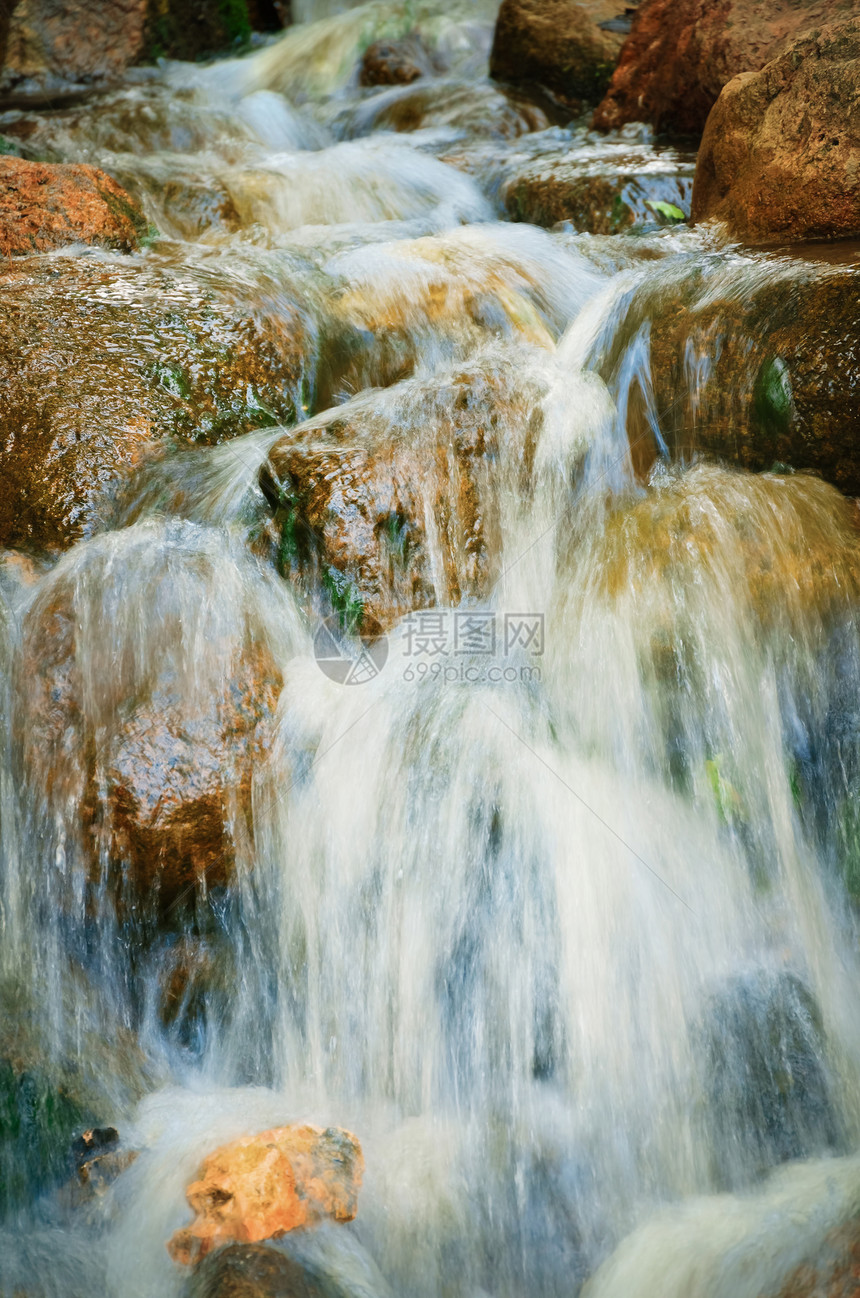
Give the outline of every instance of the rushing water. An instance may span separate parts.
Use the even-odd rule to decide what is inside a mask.
[[[104,514],[113,523],[49,564],[8,556],[1,571],[4,1056],[58,1077],[139,1156],[102,1196],[82,1204],[62,1189],[62,1158],[43,1177],[9,1159],[30,1157],[23,1137],[4,1146],[0,1287],[5,1294],[168,1296],[184,1285],[164,1243],[188,1219],[183,1190],[207,1152],[230,1137],[296,1119],[349,1126],[363,1141],[368,1168],[355,1223],[287,1244],[341,1298],[513,1298],[528,1295],[744,1298],[769,1293],[860,1205],[860,1015],[855,918],[860,762],[860,540],[848,501],[815,477],[670,462],[651,387],[651,322],[668,302],[752,295],[758,283],[832,272],[716,246],[695,232],[668,230],[604,239],[499,223],[493,182],[440,161],[456,145],[506,141],[542,125],[482,80],[495,6],[374,3],[296,29],[251,57],[200,70],[177,66],[42,127],[63,155],[102,163],[137,193],[162,236],[140,259],[208,283],[251,286],[273,311],[299,300],[314,341],[306,375],[307,422],[156,460]],[[393,620],[354,688],[324,671],[315,629],[332,607],[318,569],[289,582],[269,559],[272,510],[258,483],[274,447],[330,452],[333,403],[365,456],[393,463],[422,511],[423,613],[401,616],[412,590],[391,559]],[[263,662],[281,694],[269,741],[221,774],[232,885],[210,868],[206,884],[147,894],[121,844],[122,806],[110,795],[156,716],[207,780],[211,732]],[[407,92],[358,92],[354,58],[373,35],[397,35],[418,25],[446,93],[423,99],[416,131],[391,132],[387,110]],[[478,419],[487,459],[471,479],[482,545],[451,555],[434,502],[460,480],[448,443]],[[682,394],[692,417],[711,398],[709,354],[689,352]],[[599,141],[543,123],[549,140],[601,157]],[[161,797],[173,796],[157,735],[144,750]],[[30,1128],[50,1143],[51,1107],[36,1095]],[[652,464],[630,453],[631,426],[656,449]]]

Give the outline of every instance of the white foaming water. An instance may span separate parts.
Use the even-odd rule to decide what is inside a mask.
[[[484,73],[491,6],[418,5],[370,4],[307,24],[245,60],[169,73],[185,90],[136,125],[124,99],[62,137],[123,159],[167,233],[218,247],[158,246],[145,257],[186,264],[201,293],[254,289],[260,311],[276,318],[299,302],[309,337],[304,422],[151,463],[130,488],[121,527],[79,544],[51,567],[2,582],[2,972],[11,1010],[3,1054],[59,1079],[91,1121],[114,1122],[138,1157],[102,1197],[81,1206],[53,1193],[12,1207],[0,1232],[0,1292],[150,1298],[182,1294],[186,1279],[164,1247],[189,1216],[184,1189],[208,1151],[241,1134],[294,1120],[347,1126],[361,1137],[368,1168],[355,1223],[284,1243],[337,1298],[572,1298],[587,1281],[589,1298],[750,1298],[771,1293],[860,1207],[860,1046],[855,929],[843,875],[860,765],[860,556],[847,502],[811,476],[748,475],[700,464],[642,472],[628,438],[633,402],[658,450],[662,433],[651,396],[652,321],[667,303],[748,300],[775,266],[675,233],[618,246],[496,223],[476,183],[403,138],[378,135],[334,145],[320,121],[360,120],[373,99],[351,89],[364,45],[416,29],[441,67]],[[268,560],[283,539],[257,482],[275,446],[331,453],[340,420],[359,463],[408,482],[427,560],[426,609],[391,626],[386,664],[357,687],[336,684],[314,659],[312,638],[327,595],[282,581]],[[116,853],[125,805],[114,793],[136,751],[166,799],[180,776],[215,780],[234,877],[134,901],[140,852]],[[284,683],[252,773],[211,753],[211,731],[249,707],[245,689],[268,670]],[[474,509],[488,553],[481,582],[470,544],[448,553],[439,501]],[[683,372],[694,398],[708,387],[708,357],[690,352]],[[407,604],[413,573],[391,569],[389,594]],[[350,519],[373,532],[357,492]],[[456,445],[468,411],[474,444]]]

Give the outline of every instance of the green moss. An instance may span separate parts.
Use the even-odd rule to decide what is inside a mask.
[[[120,220],[128,220],[133,227],[135,239],[139,242],[148,232],[149,226],[142,212],[135,203],[121,195],[99,188],[99,194],[115,217]]]
[[[364,604],[353,581],[334,567],[330,567],[322,576],[322,584],[329,596],[333,610],[338,617],[343,630],[351,634],[357,634],[360,630],[364,615]]]
[[[793,403],[791,379],[787,365],[779,356],[766,359],[759,370],[753,390],[753,415],[760,429],[770,437],[779,437],[788,432],[792,421]]]
[[[247,43],[250,39],[252,31],[245,0],[219,0],[218,9],[221,22],[227,40],[230,44]]]
[[[94,1122],[94,1115],[87,1112],[61,1089],[36,1072],[16,1072],[7,1061],[0,1063],[0,1217],[23,1206],[50,1185],[62,1179],[68,1173],[70,1148],[74,1137]]]

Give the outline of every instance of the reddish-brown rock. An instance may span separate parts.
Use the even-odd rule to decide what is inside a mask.
[[[47,251],[76,241],[128,252],[137,247],[139,238],[145,232],[146,221],[139,207],[117,183],[102,171],[87,165],[56,165],[33,162],[10,156],[0,156],[0,258]]]
[[[221,1245],[250,1244],[277,1237],[295,1229],[311,1227],[325,1220],[344,1223],[354,1218],[365,1163],[357,1137],[342,1129],[292,1125],[241,1138],[218,1149],[205,1160],[195,1181],[187,1189],[188,1202],[196,1215],[191,1226],[177,1231],[166,1246],[175,1262],[192,1266]]]
[[[271,420],[293,415],[305,337],[297,310],[291,317],[284,301],[263,320],[258,294],[252,303],[206,276],[135,260],[70,257],[20,259],[0,267],[0,545],[59,550],[102,526],[113,498],[157,445],[220,441]]]
[[[412,83],[430,69],[429,58],[417,41],[405,39],[398,41],[376,41],[366,49],[362,59],[359,81],[362,86],[403,85]]]
[[[607,92],[594,115],[593,127],[608,132],[631,121],[642,121],[669,133],[699,136],[723,86],[741,72],[758,70],[807,29],[855,12],[853,0],[710,0],[642,0]]]
[[[795,1270],[779,1292],[777,1298],[855,1298],[860,1291],[860,1221],[856,1218],[828,1235],[817,1258],[802,1265]]]
[[[12,4],[7,37],[5,63],[0,74],[0,90],[20,84],[60,79],[70,82],[113,79],[138,58],[142,49],[148,0],[75,0],[74,4],[59,0],[19,0]]]
[[[710,114],[699,151],[693,193],[692,220],[718,219],[724,223],[731,236],[753,242],[860,236],[860,18],[806,34],[759,71],[744,74],[727,83]]]
[[[577,105],[583,100],[593,103],[604,93],[623,45],[623,34],[598,26],[601,21],[612,21],[622,6],[612,0],[584,0],[583,4],[570,0],[502,0],[495,29],[490,66],[491,76],[497,80],[514,84],[532,83],[542,86],[566,103]]]
[[[335,606],[385,627],[410,610],[481,596],[489,590],[498,563],[501,489],[497,478],[500,438],[520,437],[524,491],[535,444],[537,412],[536,384],[512,362],[466,366],[448,380],[411,381],[385,393],[361,397],[289,433],[273,446],[261,483],[284,533],[280,556],[282,570],[301,583],[322,580],[332,594]]]

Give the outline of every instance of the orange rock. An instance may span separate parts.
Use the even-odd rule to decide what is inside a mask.
[[[197,1181],[188,1186],[187,1199],[197,1216],[191,1226],[176,1232],[166,1246],[173,1260],[182,1265],[194,1265],[220,1245],[260,1242],[300,1228],[313,1226],[326,1218],[342,1223],[355,1218],[364,1162],[358,1138],[343,1129],[294,1124],[243,1138],[219,1148],[204,1161]]]
[[[8,257],[46,251],[75,242],[95,244],[123,251],[133,251],[146,227],[144,215],[127,193],[107,174],[89,165],[56,165],[33,162],[4,155],[0,160],[0,255]]]

